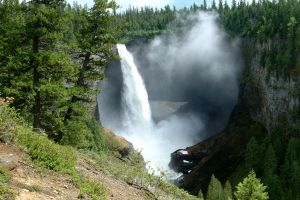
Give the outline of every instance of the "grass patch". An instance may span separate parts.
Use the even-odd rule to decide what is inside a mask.
[[[148,191],[152,194],[158,199],[175,199],[194,200],[198,199],[196,197],[189,194],[185,191],[172,184],[165,181],[164,177],[155,176],[146,172],[143,162],[139,159],[139,155],[132,154],[132,155],[125,159],[121,160],[111,154],[111,152],[106,152],[101,154],[97,154],[90,152],[84,152],[81,156],[88,160],[92,160],[96,162],[96,166],[94,167],[107,171],[115,176],[131,185],[135,185]]]
[[[0,200],[5,200],[14,199],[14,196],[10,189],[10,186],[9,188],[8,184],[10,177],[8,173],[4,168],[0,166]]]
[[[28,189],[30,190],[28,191],[35,192],[40,192],[44,190],[40,187],[42,186],[37,185],[33,184],[35,185],[31,185]]]
[[[80,193],[79,198],[84,198],[84,196],[85,194],[89,196],[92,200],[107,200],[106,190],[101,183],[94,181],[84,179],[77,173],[75,173],[72,179],[75,185],[80,189]]]
[[[27,152],[35,165],[39,167],[47,169],[70,174],[74,171],[75,167],[76,159],[76,155],[75,151],[71,147],[58,145],[48,139],[46,136],[29,132],[23,133],[18,133],[18,140],[20,144]]]

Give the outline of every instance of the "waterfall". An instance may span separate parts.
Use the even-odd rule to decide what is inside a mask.
[[[240,61],[238,57],[238,42],[234,39],[231,43],[226,42],[226,33],[219,29],[217,22],[217,15],[210,13],[200,13],[193,16],[193,25],[181,34],[164,35],[163,37],[158,36],[149,44],[142,45],[141,49],[143,50],[137,59],[142,59],[147,66],[140,66],[144,73],[145,78],[140,75],[133,57],[123,44],[118,44],[117,48],[120,58],[120,62],[112,62],[111,67],[106,70],[106,79],[101,84],[101,93],[99,99],[100,116],[102,125],[131,142],[136,150],[140,151],[149,168],[153,168],[155,172],[161,170],[169,172],[168,164],[170,160],[170,154],[175,151],[192,145],[221,130],[226,126],[231,110],[236,103],[238,91],[237,76],[239,72]],[[148,100],[147,87],[151,94]],[[148,81],[146,89],[143,79]]]
[[[151,114],[150,105],[148,99],[148,94],[142,78],[134,62],[133,56],[128,52],[124,44],[117,44],[118,53],[121,59],[121,68],[123,75],[123,89],[122,93],[123,113],[123,124],[125,128],[130,129],[137,126],[141,127],[150,126],[151,124]]]
[[[158,174],[162,171],[168,171],[168,175],[173,178],[177,175],[170,172],[168,165],[170,158],[170,153],[178,149],[192,144],[191,140],[190,133],[195,134],[194,127],[197,126],[197,131],[201,128],[201,123],[192,116],[187,115],[181,116],[173,115],[159,122],[155,123],[152,120],[150,105],[148,98],[148,94],[143,80],[134,61],[133,57],[123,44],[118,44],[117,47],[121,63],[121,71],[123,79],[121,93],[121,108],[120,117],[115,116],[111,117],[109,115],[113,110],[112,106],[108,106],[109,102],[113,101],[112,97],[109,99],[105,99],[105,93],[102,94],[102,104],[100,103],[102,111],[102,121],[104,126],[114,131],[132,143],[135,149],[140,152],[147,163],[147,169],[151,172]],[[116,121],[121,122],[122,125],[118,126]]]

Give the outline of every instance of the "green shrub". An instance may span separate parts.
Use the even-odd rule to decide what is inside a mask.
[[[1,98],[0,100],[0,140],[7,142],[10,142],[14,140],[16,135],[17,128],[17,124],[19,124],[23,123],[16,112],[5,103],[1,102]]]
[[[9,176],[6,170],[0,166],[0,200],[4,199],[8,199],[9,194],[10,190],[7,184],[9,181]]]
[[[45,135],[37,134],[30,132],[26,132],[24,133],[19,133],[18,138],[20,145],[26,149],[28,153],[32,160],[37,166],[56,171],[68,173],[72,173],[75,169],[76,157],[75,151],[71,147],[63,146],[56,144],[48,139]]]
[[[80,193],[79,197],[82,198],[84,197],[84,194],[86,194],[93,200],[106,200],[106,190],[102,185],[101,183],[94,181],[86,180],[81,177],[80,176],[78,173],[74,173],[73,176],[73,181],[76,186],[80,189]]]
[[[63,137],[60,142],[61,144],[66,145],[70,145],[78,149],[86,149],[96,151],[103,151],[104,149],[103,139],[102,137],[101,128],[99,124],[94,118],[86,117],[77,117],[79,118],[75,118],[71,119],[67,122],[63,131]]]
[[[80,120],[73,119],[68,121],[64,129],[64,133],[63,137],[61,141],[61,144],[66,145],[70,145],[76,148],[81,149],[87,148],[89,145],[88,138],[91,133],[90,132],[90,131],[84,122],[81,120]]]
[[[106,200],[106,191],[104,187],[98,182],[94,181],[83,181],[80,186],[81,193],[82,192],[88,194],[88,196],[92,198],[92,200]]]
[[[106,147],[103,136],[104,136],[102,128],[99,124],[99,122],[94,118],[91,119],[86,122],[86,124],[87,126],[91,132],[91,137],[89,138],[89,142],[91,145],[91,150],[96,151],[101,151],[106,150]]]
[[[9,176],[7,172],[4,168],[0,167],[0,182],[1,184],[6,183],[9,181]]]

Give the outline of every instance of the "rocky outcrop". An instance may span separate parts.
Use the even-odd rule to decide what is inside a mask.
[[[169,163],[169,167],[173,169],[174,171],[178,173],[189,174],[193,168],[194,167],[199,163],[197,162],[204,158],[208,154],[205,152],[194,152],[188,151],[184,149],[180,149],[171,154],[171,162]]]
[[[108,149],[112,151],[113,152],[117,152],[121,158],[126,157],[130,154],[135,152],[133,145],[124,138],[120,136],[117,135],[108,129],[104,128],[103,127],[102,132],[105,136],[106,142]]]

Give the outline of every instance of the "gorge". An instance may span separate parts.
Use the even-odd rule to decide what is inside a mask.
[[[300,200],[300,0],[260,1],[221,1],[185,3],[186,7],[177,0],[167,1],[171,4],[156,9],[153,1],[106,0],[95,0],[87,6],[80,5],[82,1],[72,4],[64,0],[30,1],[0,0],[0,199],[22,199],[39,200],[43,199],[140,200],[156,199],[161,200],[269,200]],[[128,7],[120,8],[118,4],[122,5],[126,1]],[[154,6],[138,7],[143,4]]]
[[[218,26],[216,13],[200,13],[190,16],[188,20],[193,21],[193,25],[187,28],[183,34],[159,36],[148,42],[129,45],[132,55],[126,50],[125,45],[116,45],[122,62],[113,62],[106,72],[107,79],[101,85],[102,92],[99,98],[100,118],[103,126],[108,128],[130,141],[137,150],[141,152],[145,160],[154,171],[169,171],[170,154],[178,149],[186,148],[218,132],[226,126],[230,114],[237,101],[238,91],[238,76],[242,68],[242,63],[239,56],[238,40],[229,40],[225,32]],[[208,39],[211,35],[215,36]]]
[[[177,185],[196,195],[201,188],[205,193],[212,174],[216,175],[223,183],[229,179],[234,186],[242,179],[235,179],[233,174],[243,169],[246,147],[250,139],[254,137],[261,142],[278,126],[278,120],[283,117],[290,117],[290,113],[299,106],[299,99],[296,94],[299,89],[299,79],[286,79],[275,72],[271,72],[261,66],[261,57],[267,45],[258,44],[246,38],[240,39],[229,37],[217,22],[217,16],[213,13],[203,13],[199,13],[188,17],[187,21],[193,21],[193,26],[184,28],[184,33],[176,34],[165,34],[150,40],[139,39],[129,43],[127,47],[133,56],[134,60],[144,82],[152,114],[152,128],[147,137],[140,137],[145,129],[131,136],[137,135],[141,142],[139,147],[146,161],[149,161],[151,168],[169,171],[170,166],[175,172],[183,175],[177,180]],[[122,99],[124,79],[118,62],[114,62],[106,71],[107,79],[102,86],[103,91],[102,97],[108,98],[110,103],[100,97],[102,104],[102,120],[104,126],[108,126],[117,132],[122,129],[121,118],[124,104],[116,99]],[[135,139],[126,138],[134,144]]]

